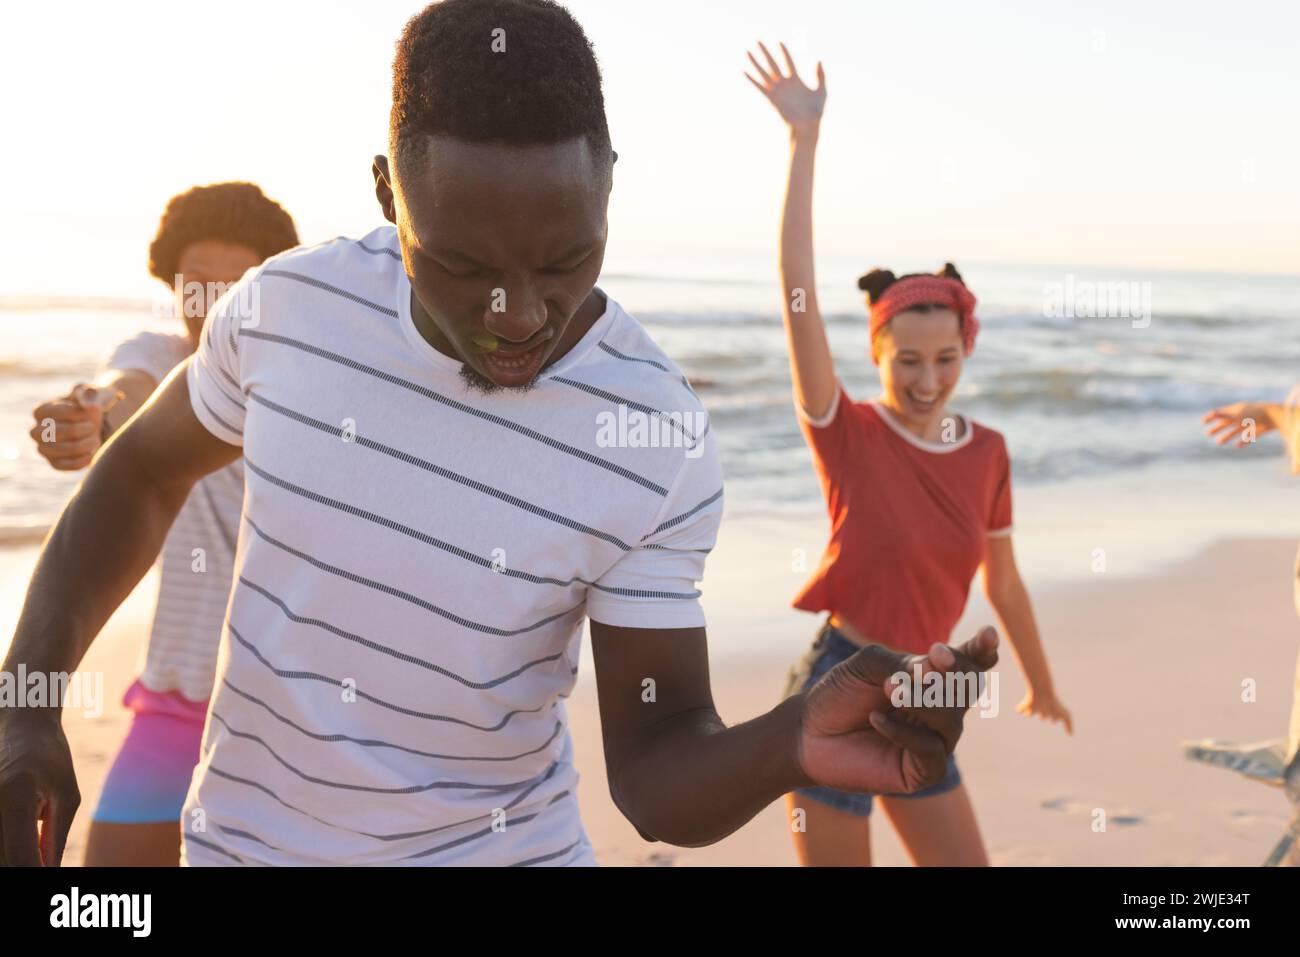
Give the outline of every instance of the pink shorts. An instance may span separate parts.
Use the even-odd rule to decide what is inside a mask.
[[[122,703],[134,714],[127,735],[105,781],[93,820],[108,823],[138,823],[179,822],[181,810],[198,758],[208,703],[191,701],[175,691],[157,692],[149,690],[136,680],[126,693]]]

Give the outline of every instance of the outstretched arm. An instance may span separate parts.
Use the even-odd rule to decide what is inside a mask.
[[[1241,402],[1216,408],[1207,413],[1202,420],[1206,427],[1205,433],[1220,445],[1225,445],[1235,439],[1239,448],[1251,443],[1255,438],[1274,430],[1281,431],[1284,435],[1289,432],[1290,416],[1286,407],[1280,404]]]
[[[1216,408],[1207,413],[1202,420],[1206,425],[1206,435],[1216,440],[1218,445],[1225,445],[1235,440],[1238,448],[1244,448],[1269,432],[1277,430],[1282,438],[1294,473],[1300,473],[1300,385],[1291,392],[1285,403],[1264,403],[1242,402]]]
[[[241,450],[214,437],[192,413],[186,377],[189,360],[181,364],[151,399],[102,450],[43,546],[3,669],[13,673],[21,663],[29,673],[73,672],[109,617],[149,569],[195,480],[237,459]],[[0,865],[58,864],[79,799],[68,745],[61,728],[58,704],[44,708],[0,708]]]
[[[91,385],[78,384],[66,395],[41,404],[32,411],[37,424],[28,432],[37,445],[37,450],[56,470],[73,471],[87,467],[107,437],[123,425],[145,402],[158,384],[149,374],[138,370],[108,370]]]
[[[152,565],[174,518],[197,479],[239,458],[240,448],[221,442],[200,423],[191,409],[185,372],[192,359],[182,363],[142,410],[103,448],[76,494],[69,501],[45,543],[36,566],[5,666],[22,662],[30,669],[60,671],[75,668],[99,630]]]
[[[818,87],[809,89],[800,78],[787,49],[781,44],[789,75],[784,74],[765,46],[760,44],[766,67],[750,53],[749,58],[760,78],[745,76],[775,107],[789,126],[791,137],[791,161],[782,223],[780,261],[784,300],[783,315],[791,361],[795,398],[805,413],[813,419],[821,419],[828,412],[839,388],[816,295],[815,280],[812,206],[815,156],[826,95],[825,76],[820,62],[817,66]]]

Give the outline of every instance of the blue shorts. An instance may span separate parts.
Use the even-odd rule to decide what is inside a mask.
[[[857,652],[860,647],[831,625],[828,621],[819,632],[810,648],[798,665],[790,670],[785,697],[806,691],[831,669]],[[822,786],[795,790],[797,795],[863,818],[870,816],[873,801],[871,793],[842,791]],[[954,757],[950,753],[945,775],[936,785],[915,792],[881,795],[894,799],[915,799],[946,793],[960,786],[962,782]]]

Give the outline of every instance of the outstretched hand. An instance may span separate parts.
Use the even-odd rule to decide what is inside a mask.
[[[79,470],[89,465],[102,443],[103,418],[123,396],[121,391],[99,389],[83,384],[77,386],[65,396],[37,406],[33,411],[36,423],[28,433],[37,444],[37,450],[56,470]]]
[[[1202,419],[1207,437],[1214,438],[1219,445],[1225,445],[1237,438],[1237,448],[1243,448],[1255,438],[1277,428],[1270,407],[1262,403],[1241,402],[1216,408],[1207,413]]]
[[[988,627],[958,648],[936,643],[926,656],[911,655],[870,644],[834,668],[804,694],[799,750],[800,768],[814,783],[841,790],[881,793],[909,793],[937,783],[945,773],[947,760],[962,732],[964,713],[975,700],[944,700],[943,706],[921,706],[917,692],[916,704],[895,708],[891,701],[894,676],[902,672],[915,681],[918,663],[922,680],[930,673],[983,673],[997,664],[997,632]]]
[[[766,61],[766,67],[751,53],[747,54],[761,81],[745,73],[746,78],[770,101],[793,131],[814,131],[820,124],[826,99],[826,88],[824,71],[820,60],[816,67],[817,88],[809,88],[800,77],[785,44],[779,44],[789,73],[784,75],[781,68],[761,41],[759,47]]]

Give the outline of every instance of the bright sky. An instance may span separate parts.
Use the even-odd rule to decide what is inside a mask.
[[[889,263],[896,258],[1300,273],[1300,118],[1296,116],[1300,5],[1276,1],[1046,4],[1026,0],[853,3],[837,0],[571,0],[601,59],[617,164],[607,269],[732,272],[739,256],[773,256],[788,148],[778,116],[743,78],[746,50],[758,39],[786,41],[806,75],[823,59],[830,93],[818,162],[818,253]],[[30,3],[9,7],[0,41],[0,120],[6,147],[0,154],[0,294],[149,294],[145,249],[168,197],[193,185],[233,179],[254,180],[293,213],[305,242],[365,232],[381,223],[368,174],[372,155],[385,150],[392,46],[419,0],[373,0],[355,4],[240,0],[136,3]]]

